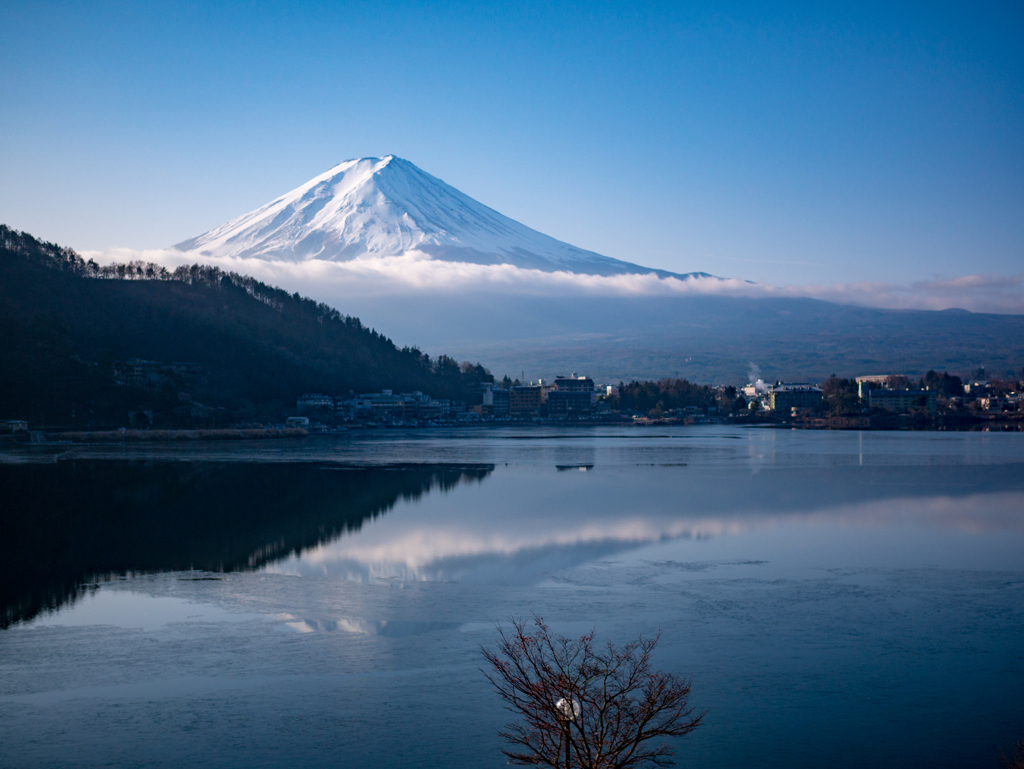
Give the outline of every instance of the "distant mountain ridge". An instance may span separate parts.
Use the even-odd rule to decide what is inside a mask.
[[[316,260],[347,261],[364,257],[387,257],[419,252],[435,260],[490,265],[506,264],[548,272],[561,271],[596,275],[649,274],[682,279],[713,276],[699,272],[679,274],[644,267],[584,250],[541,233],[495,211],[403,159],[390,155],[380,158],[364,158],[345,161],[264,206],[173,247],[198,260],[208,257],[236,257],[296,261]]]

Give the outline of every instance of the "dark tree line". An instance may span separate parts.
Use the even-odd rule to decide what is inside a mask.
[[[708,386],[694,384],[684,379],[674,379],[666,378],[655,381],[632,381],[628,384],[620,383],[609,398],[609,405],[614,410],[627,411],[645,414],[664,412],[674,409],[684,409],[688,407],[695,407],[705,411],[710,407],[717,407],[719,403],[715,390]],[[725,404],[731,411],[732,402]]]
[[[964,395],[963,383],[960,377],[951,375],[946,372],[938,373],[931,369],[919,382],[919,388],[936,390],[939,396],[946,398],[960,396]]]
[[[840,378],[833,375],[822,382],[820,386],[823,392],[825,409],[830,413],[843,414],[856,411],[861,407],[856,379]]]

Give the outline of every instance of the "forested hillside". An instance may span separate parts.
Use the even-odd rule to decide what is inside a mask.
[[[433,359],[414,348],[400,349],[384,336],[332,308],[236,274],[202,266],[182,267],[171,273],[158,266],[139,263],[101,267],[69,250],[0,225],[0,419],[25,419],[45,425],[122,426],[130,410],[152,409],[155,425],[211,425],[237,421],[276,418],[293,411],[296,397],[305,392],[332,393],[420,390],[437,398],[468,399],[491,377],[481,366],[461,365],[444,355]],[[147,387],[116,384],[116,367],[131,359],[199,363],[200,373],[186,378],[170,375]]]

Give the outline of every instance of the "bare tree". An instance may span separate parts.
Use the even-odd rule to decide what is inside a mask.
[[[1010,754],[1004,754],[1000,753],[1000,758],[1005,769],[1024,769],[1024,738],[1021,738],[1011,749]]]
[[[499,627],[498,648],[481,650],[490,666],[485,672],[511,711],[520,717],[499,734],[512,746],[502,751],[514,764],[589,769],[624,769],[631,767],[672,765],[673,748],[663,738],[683,736],[697,728],[705,714],[696,715],[688,703],[690,684],[673,674],[651,671],[650,658],[660,636],[647,639],[641,637],[618,648],[610,642],[601,649],[595,645],[593,631],[577,639],[552,634],[541,617],[535,616],[532,623],[513,617],[511,633]]]

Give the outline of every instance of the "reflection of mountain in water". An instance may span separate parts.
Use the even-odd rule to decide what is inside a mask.
[[[0,514],[0,626],[4,627],[75,598],[87,580],[114,574],[195,569],[217,571],[255,569],[269,561],[324,542],[389,510],[399,499],[412,500],[436,487],[447,490],[464,481],[484,479],[492,466],[400,466],[354,469],[303,464],[71,461],[47,465],[0,465],[0,487],[6,490]]]
[[[793,541],[805,541],[814,529],[890,529],[907,526],[966,532],[1020,532],[1024,526],[1024,483],[1020,465],[865,466],[824,464],[819,467],[769,467],[757,472],[726,465],[702,465],[698,453],[682,453],[691,462],[650,462],[632,465],[566,464],[544,469],[498,471],[490,478],[483,494],[464,495],[438,504],[430,499],[416,512],[400,511],[355,536],[340,537],[268,565],[270,572],[366,581],[453,581],[480,584],[530,584],[544,578],[545,574],[660,542],[711,539],[782,528]],[[667,457],[636,450],[631,457],[658,460]]]

